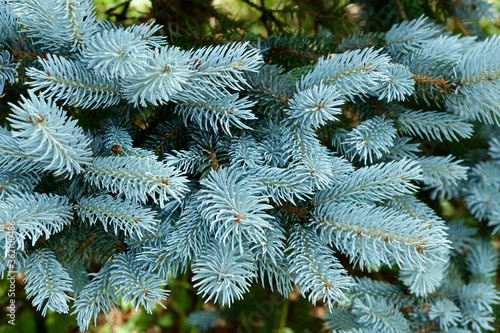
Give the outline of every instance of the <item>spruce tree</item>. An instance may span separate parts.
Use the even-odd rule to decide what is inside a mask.
[[[326,306],[325,322],[330,329],[342,332],[479,332],[493,329],[493,307],[500,299],[496,284],[499,251],[492,245],[500,228],[500,36],[485,38],[455,34],[424,16],[394,24],[388,31],[357,33],[336,42],[333,36],[275,35],[257,42],[236,41],[189,49],[170,44],[154,22],[125,27],[97,20],[91,0],[0,0],[0,175],[1,269],[3,277],[15,271],[23,275],[27,294],[36,310],[76,314],[80,329],[84,332],[100,313],[108,313],[124,301],[149,313],[167,299],[171,282],[189,271],[192,285],[205,301],[217,304],[221,310],[191,315],[191,323],[210,328],[228,307],[244,299],[252,284],[260,284],[287,297],[294,288],[313,304]],[[495,15],[484,2],[473,1],[476,18]],[[390,281],[374,278],[386,266],[395,274]],[[289,52],[275,53],[285,46]]]

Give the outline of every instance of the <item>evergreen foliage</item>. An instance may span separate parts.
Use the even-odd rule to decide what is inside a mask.
[[[208,329],[257,282],[286,296],[295,288],[314,305],[326,305],[325,324],[342,332],[472,332],[492,330],[493,308],[500,300],[495,278],[500,258],[491,238],[500,228],[500,36],[485,38],[454,35],[424,16],[393,25],[387,32],[358,33],[336,42],[332,39],[310,39],[320,56],[296,68],[273,62],[271,47],[285,43],[291,48],[306,48],[299,35],[272,36],[265,42],[232,42],[193,48],[171,45],[159,33],[161,25],[147,23],[125,27],[97,20],[90,0],[0,0],[0,205],[2,275],[6,273],[9,259],[15,259],[17,272],[24,274],[27,295],[37,310],[76,314],[80,330],[87,330],[92,320],[125,302],[150,313],[156,305],[164,306],[172,281],[188,271],[194,289],[207,302],[217,303],[219,310],[190,315],[190,322]],[[488,4],[472,0],[475,17],[491,16]],[[446,213],[444,207],[453,203],[462,215]],[[392,279],[380,279],[382,269],[391,269]],[[464,5],[454,13],[460,17],[470,14]],[[14,245],[15,257],[8,251]]]

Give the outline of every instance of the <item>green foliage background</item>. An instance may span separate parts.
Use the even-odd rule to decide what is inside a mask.
[[[375,1],[277,0],[131,0],[95,0],[98,16],[102,20],[107,19],[123,25],[155,20],[164,26],[163,33],[167,35],[171,44],[187,48],[193,46],[219,43],[229,40],[247,40],[258,42],[260,37],[271,37],[275,42],[269,52],[268,62],[278,63],[289,69],[309,65],[321,55],[333,52],[335,42],[355,31],[386,31],[392,24],[400,22],[405,18],[412,19],[424,14],[446,25],[455,32],[488,35],[500,33],[500,21],[493,22],[483,21],[478,25],[466,20],[460,21],[450,15],[444,1],[379,0]],[[224,310],[224,320],[220,320],[213,332],[272,332],[276,333],[309,332],[319,332],[323,330],[322,323],[323,307],[314,307],[296,291],[287,299],[258,285],[252,287],[243,300]],[[151,316],[143,311],[136,312],[126,303],[117,312],[99,316],[97,325],[89,331],[106,333],[147,332],[198,332],[197,328],[189,325],[189,314],[196,311],[217,308],[212,304],[204,304],[203,299],[198,296],[190,283],[191,276],[188,272],[168,288],[173,290],[166,304],[167,310],[158,307]],[[16,326],[8,325],[5,314],[0,320],[0,333],[22,333],[41,332],[52,333],[77,332],[76,317],[49,312],[46,318],[32,308],[24,293],[22,277],[18,277],[16,282],[18,311],[16,315]],[[312,37],[301,47],[288,48],[276,36],[283,33],[299,33],[298,39],[318,34],[317,40]],[[436,209],[449,216],[455,215],[460,208],[452,202],[444,201]],[[0,305],[3,309],[9,300],[7,296],[8,283],[4,279],[0,283]],[[387,268],[375,273],[378,279],[389,280],[394,274]],[[96,121],[95,115],[89,114],[88,120]],[[500,8],[500,0],[494,0],[495,7]],[[300,75],[301,71],[291,71],[291,75]],[[332,41],[331,45],[323,44],[324,39]],[[456,149],[467,149],[457,145]],[[500,308],[494,311],[500,315]],[[496,324],[500,327],[498,318]]]

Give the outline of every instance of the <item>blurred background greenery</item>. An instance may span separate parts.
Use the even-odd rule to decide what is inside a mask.
[[[451,29],[464,34],[494,34],[500,31],[500,21],[481,20],[478,27],[473,20],[453,20],[453,14],[449,4],[460,2],[443,0],[375,0],[371,1],[365,0],[352,1],[348,0],[145,0],[94,0],[99,19],[127,25],[135,23],[154,20],[165,27],[165,32],[189,35],[193,43],[211,42],[213,38],[232,37],[239,36],[243,38],[253,36],[266,36],[282,32],[324,33],[342,37],[357,31],[385,31],[393,24],[403,20],[417,18],[423,13],[438,22],[448,24]],[[496,8],[500,8],[500,0],[489,0]],[[468,29],[462,31],[462,26]]]
[[[500,33],[500,20],[492,21],[483,20],[479,22],[455,17],[449,7],[452,1],[438,0],[376,0],[372,1],[322,0],[94,0],[98,18],[124,25],[155,21],[164,27],[162,33],[168,36],[170,43],[184,48],[224,42],[230,40],[247,40],[258,42],[260,38],[272,40],[266,62],[278,63],[289,69],[309,65],[320,56],[335,51],[335,43],[349,34],[357,31],[374,32],[387,31],[391,25],[406,19],[413,19],[425,14],[457,33],[485,36]],[[186,273],[168,286],[172,293],[165,303],[166,309],[159,307],[151,315],[142,310],[136,311],[126,304],[106,316],[101,314],[89,332],[112,333],[139,332],[201,332],[204,325],[213,327],[210,332],[271,332],[275,333],[320,332],[326,330],[322,325],[323,307],[312,305],[295,290],[288,299],[259,285],[253,286],[242,301],[238,301],[230,309],[219,309],[212,303],[205,304],[192,287],[190,273]],[[16,281],[18,310],[16,317],[17,326],[8,325],[5,314],[0,318],[0,333],[53,333],[78,332],[75,316],[58,314],[50,312],[44,317],[32,307],[23,290],[22,276],[18,276]],[[390,269],[384,268],[380,272],[365,274],[381,280],[391,281],[395,275]],[[4,278],[0,283],[0,306],[4,309],[9,300],[6,294],[7,282]],[[457,208],[445,200],[438,209],[444,214],[453,215]],[[500,0],[494,0],[494,6],[500,8]],[[284,33],[289,37],[282,39],[276,37]],[[340,258],[348,266],[347,258]],[[295,38],[292,48],[289,44]],[[325,39],[332,42],[325,45]]]

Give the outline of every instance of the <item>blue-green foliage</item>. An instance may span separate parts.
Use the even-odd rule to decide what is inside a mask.
[[[14,84],[27,90],[11,103],[0,128],[0,222],[4,227],[0,235],[2,276],[8,268],[9,248],[15,246],[17,271],[24,273],[27,295],[37,309],[68,313],[70,299],[82,332],[99,313],[107,313],[123,301],[150,311],[168,298],[167,285],[180,274],[191,271],[193,287],[207,301],[218,303],[218,311],[190,316],[190,322],[203,328],[213,327],[224,309],[243,297],[253,283],[259,283],[286,296],[295,288],[314,305],[326,304],[325,319],[330,328],[344,332],[404,332],[426,330],[461,332],[491,330],[492,308],[500,299],[495,283],[499,255],[484,230],[500,231],[500,138],[500,37],[481,39],[451,35],[425,17],[395,25],[386,33],[352,35],[338,44],[338,51],[291,75],[277,65],[265,65],[262,49],[246,41],[186,50],[167,43],[160,26],[150,22],[125,28],[98,21],[89,0],[0,0],[0,95]],[[376,271],[388,266],[397,276],[391,284],[364,276]],[[445,208],[451,198],[468,219],[451,219]],[[463,145],[471,139],[484,143],[475,153],[463,154]],[[489,7],[478,1],[467,1],[476,5],[476,16],[490,16]],[[479,239],[477,223],[487,223]],[[84,115],[93,115],[86,122],[89,131],[83,131]]]
[[[188,316],[188,321],[191,326],[195,326],[199,331],[204,332],[215,327],[219,318],[219,311],[199,311],[197,312],[193,312]]]
[[[71,286],[72,280],[61,264],[56,260],[54,255],[50,250],[44,249],[38,249],[29,255],[25,277],[26,289],[29,298],[34,297],[32,301],[33,306],[38,310],[42,309],[42,314],[45,315],[48,309],[62,313],[68,313],[69,309],[68,302],[73,297],[69,297],[66,292],[70,293],[73,291]]]
[[[341,143],[345,145],[345,154],[353,161],[356,157],[363,161],[364,165],[367,162],[372,163],[382,157],[384,153],[388,153],[390,152],[389,148],[394,146],[394,140],[396,136],[396,130],[393,126],[393,122],[391,119],[386,120],[382,117],[375,117],[363,122],[350,132],[346,134],[345,140]]]
[[[45,171],[51,171],[55,175],[63,174],[70,177],[82,171],[82,166],[89,164],[91,160],[91,152],[89,148],[89,139],[84,134],[82,129],[77,125],[77,121],[69,119],[64,110],[53,103],[51,99],[47,99],[41,94],[37,96],[29,90],[29,100],[22,96],[22,101],[19,106],[11,104],[12,113],[9,117],[9,121],[12,128],[11,134],[17,143],[20,149],[31,157],[31,163],[43,167]]]
[[[6,82],[9,81],[12,85],[15,81],[15,76],[17,75],[17,71],[15,69],[15,65],[12,61],[12,57],[9,52],[5,50],[1,50],[0,53],[0,94],[2,93]]]
[[[67,198],[53,194],[37,193],[36,192],[30,193],[28,192],[21,195],[10,195],[0,202],[0,215],[2,223],[15,222],[14,242],[21,251],[25,249],[25,246],[29,246],[29,239],[33,246],[37,240],[42,237],[48,238],[52,235],[62,230],[65,226],[69,224],[72,218]],[[2,239],[7,239],[8,233],[2,232]]]
[[[331,309],[336,303],[347,299],[342,291],[353,284],[345,271],[338,261],[333,255],[332,251],[324,241],[320,240],[317,234],[312,230],[307,230],[297,225],[296,230],[290,237],[289,258],[290,266],[288,269],[291,275],[295,277],[295,283],[300,289],[303,295],[309,292],[308,299],[315,304],[320,299]]]
[[[35,91],[42,89],[46,92],[48,98],[52,97],[59,101],[73,106],[90,107],[108,106],[117,104],[120,100],[121,93],[118,80],[113,78],[109,78],[95,74],[87,70],[85,66],[81,61],[69,59],[55,54],[48,54],[46,59],[38,59],[42,69],[30,66],[27,70],[27,75],[32,81],[28,81]]]
[[[194,274],[193,278],[194,286],[198,288],[200,293],[209,300],[213,299],[214,302],[217,302],[223,306],[232,304],[236,300],[243,298],[243,293],[247,292],[251,281],[255,274],[254,264],[252,258],[249,254],[239,252],[238,248],[235,248],[229,244],[222,244],[216,241],[211,241],[199,254],[194,264],[193,272]],[[224,290],[224,292],[219,291]]]
[[[84,197],[80,199],[76,207],[77,213],[81,219],[93,224],[99,221],[103,224],[106,231],[107,231],[108,222],[113,228],[115,234],[118,234],[119,228],[127,235],[137,234],[139,237],[143,237],[143,231],[155,231],[156,227],[155,212],[148,208],[122,200],[118,198],[114,198],[110,195],[106,194],[105,195]]]

